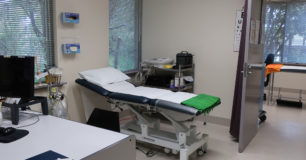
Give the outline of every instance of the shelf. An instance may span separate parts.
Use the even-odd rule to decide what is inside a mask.
[[[184,87],[179,89],[180,88],[168,88],[171,90],[175,92],[181,91],[185,91],[188,90],[193,89],[193,85],[191,82],[190,84],[186,84]]]
[[[153,65],[143,65],[142,68],[144,69],[148,69],[152,68],[166,71],[177,72],[179,71],[179,68],[165,68]],[[193,71],[194,65],[194,64],[190,65],[181,65],[181,72],[189,71]],[[175,64],[171,64],[174,66],[175,66]]]
[[[179,72],[179,69],[175,69],[171,68],[170,69],[164,68],[154,67],[154,68],[166,71],[177,72]],[[191,67],[189,68],[187,68],[181,69],[181,72],[191,71],[194,69]]]
[[[195,65],[193,64],[191,65],[179,66],[183,68],[166,68],[155,66],[146,66],[142,69],[147,69],[147,72],[151,75],[160,75],[164,76],[164,75],[168,74],[174,78],[174,82],[177,78],[177,73],[180,78],[179,80],[183,78],[184,76],[182,75],[187,75],[192,77],[194,79],[194,69]],[[193,92],[194,90],[194,81],[193,82],[185,84],[183,87],[175,88],[166,87],[154,86],[150,86],[169,90],[176,92],[181,91]],[[187,68],[184,67],[189,67]]]
[[[45,83],[41,83],[39,84],[35,84],[34,88],[35,90],[48,88],[49,84]],[[67,84],[67,82],[62,82],[58,84],[52,84],[51,87],[60,87]]]
[[[170,90],[176,92],[180,91],[184,91],[188,90],[193,89],[193,84],[192,83],[188,83],[190,84],[186,84],[183,88],[178,89],[180,88],[170,88],[157,86],[145,85],[148,87],[157,88]]]

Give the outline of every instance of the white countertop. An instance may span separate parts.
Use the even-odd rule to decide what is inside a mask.
[[[120,133],[114,132],[99,128],[71,121],[58,118],[57,117],[40,115],[39,118],[39,122],[33,125],[21,129],[29,130],[27,131],[31,132],[26,136],[14,142],[8,143],[9,144],[0,143],[0,159],[7,160],[19,160],[26,159],[47,151],[52,150],[70,158],[77,159],[81,159],[110,146],[128,137],[128,136]],[[37,116],[24,120],[21,119],[20,125],[31,124],[37,120]],[[7,127],[4,124],[3,127]]]

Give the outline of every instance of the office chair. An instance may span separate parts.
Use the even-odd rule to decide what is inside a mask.
[[[273,64],[274,62],[274,54],[268,54],[265,60],[265,62],[266,66],[270,64]],[[271,75],[272,74],[268,74],[265,81],[264,86],[265,87],[267,87],[269,83]]]
[[[268,54],[265,60],[265,62],[266,66],[270,64],[273,64],[274,62],[274,54]],[[264,83],[264,87],[267,87],[269,83],[271,76],[271,74],[268,74],[266,78]],[[264,93],[264,100],[266,100],[266,93]]]
[[[258,118],[260,119],[260,123],[264,122],[265,121],[267,117],[266,116],[266,111],[265,111],[261,108],[259,111],[259,113]],[[268,54],[265,60],[265,62],[266,66],[270,64],[273,64],[274,62],[274,54]],[[267,87],[269,83],[271,76],[271,74],[268,74],[264,82],[264,87]],[[266,100],[266,95],[264,92],[264,94],[263,97],[264,95],[263,99]]]

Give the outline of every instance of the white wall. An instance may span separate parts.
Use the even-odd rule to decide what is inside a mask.
[[[280,87],[293,89],[300,90],[298,89],[306,90],[306,84],[305,86],[306,78],[306,77],[304,73],[295,73],[285,72],[281,72],[279,73],[275,73],[275,79],[274,83],[275,87]]]
[[[182,50],[187,50],[195,54],[196,74],[196,84],[195,89],[196,93],[209,93],[221,97],[223,103],[211,113],[212,115],[229,119],[230,118],[238,53],[233,52],[234,27],[235,11],[241,9],[245,0],[205,0],[144,0],[143,17],[143,59],[158,57],[170,57],[175,58],[175,54]],[[56,0],[56,22],[55,26],[56,46],[56,57],[57,65],[64,69],[63,80],[69,83],[61,90],[65,93],[68,106],[69,118],[76,121],[84,122],[85,119],[80,96],[79,87],[74,81],[78,76],[78,72],[88,69],[107,66],[109,53],[108,48],[108,0]],[[76,39],[81,45],[81,53],[76,55],[68,56],[64,56],[61,52],[61,44],[70,40],[68,39]],[[80,13],[80,24],[72,25],[63,25],[60,21],[60,13],[64,11]],[[288,77],[293,77],[294,82],[292,87],[301,86],[304,82],[305,76],[298,75],[302,79],[297,81],[295,75],[281,74],[277,74],[276,86],[288,86]],[[47,95],[46,91],[41,90],[36,93]]]
[[[78,72],[89,69],[108,66],[109,45],[108,36],[108,0],[56,0],[56,33],[55,31],[56,39],[56,47],[57,63],[59,67],[63,69],[63,81],[68,82],[68,84],[61,90],[63,90],[67,100],[69,117],[73,120],[83,122],[85,121],[84,112],[81,101],[79,87],[75,82],[78,77]],[[63,55],[61,51],[61,44],[69,41],[72,39],[80,43],[81,47],[81,53],[74,55]],[[75,12],[80,14],[80,23],[72,25],[62,24],[60,20],[60,12]]]
[[[223,118],[230,119],[231,115],[232,103],[235,84],[236,69],[237,65],[238,53],[233,51],[234,36],[235,16],[237,10],[241,10],[245,0],[144,0],[143,5],[143,42],[142,47],[143,59],[162,57],[170,57],[175,59],[175,54],[183,50],[186,50],[194,54],[195,70],[195,93],[206,93],[220,97],[223,103],[213,111],[210,115]]]
[[[302,99],[305,105],[306,97],[306,84],[305,86],[306,78],[306,74],[304,73],[300,73],[282,72],[278,72],[280,73],[275,73],[274,88],[274,92],[273,97],[276,98],[278,97],[278,88],[281,88],[281,97],[283,97],[283,99],[296,101],[299,96],[299,91],[302,90]]]

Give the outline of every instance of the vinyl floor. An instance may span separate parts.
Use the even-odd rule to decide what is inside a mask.
[[[272,105],[273,106],[264,105],[264,108],[267,112],[267,120],[261,124],[256,136],[243,153],[238,153],[238,143],[232,140],[232,138],[229,133],[229,127],[209,123],[205,126],[199,121],[194,122],[201,130],[209,134],[208,150],[207,153],[199,157],[195,153],[188,158],[191,160],[306,160],[306,107],[301,109],[284,106],[280,106]],[[165,154],[162,149],[153,147],[153,152],[156,154],[152,157],[148,157],[138,149],[136,154],[137,160],[179,160],[179,155]],[[145,145],[140,145],[141,150],[147,151],[152,148]]]

